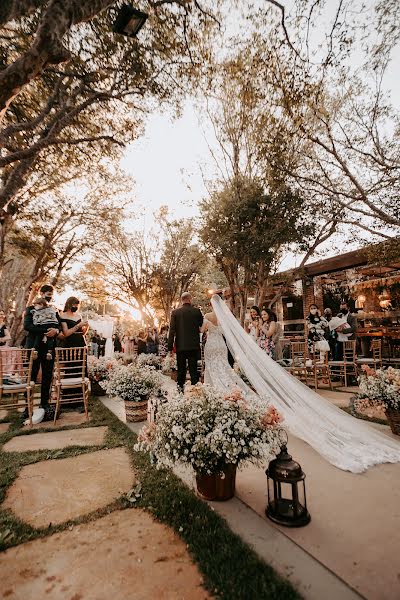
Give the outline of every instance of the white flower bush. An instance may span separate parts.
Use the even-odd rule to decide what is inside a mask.
[[[87,365],[89,378],[95,381],[99,382],[104,380],[108,378],[111,372],[118,364],[117,360],[113,358],[102,357],[98,358],[94,356],[90,355],[87,358]]]
[[[164,358],[162,364],[162,371],[167,373],[177,369],[177,363],[176,354],[167,353],[167,354]]]
[[[145,353],[138,355],[136,359],[136,364],[140,367],[149,366],[147,367],[152,367],[156,369],[160,369],[162,365],[163,360],[162,357],[155,354],[143,354]]]
[[[108,395],[121,398],[125,401],[132,401],[139,402],[147,400],[152,395],[160,395],[161,391],[161,382],[159,374],[153,369],[146,367],[141,368],[134,364],[126,366],[119,365],[115,367],[106,381],[101,384]]]
[[[192,466],[198,474],[220,474],[228,464],[239,465],[247,461],[257,464],[266,462],[279,451],[277,426],[282,419],[274,407],[263,408],[248,406],[239,389],[234,389],[231,394],[224,396],[214,389],[200,384],[191,389],[187,397],[178,396],[160,408],[156,422],[142,428],[135,449],[151,452],[157,460],[157,466],[172,466],[176,463],[184,463]]]
[[[391,409],[400,410],[400,371],[391,367],[387,369],[379,369],[375,371],[367,366],[364,366],[359,380],[360,393],[354,403],[355,408],[359,410],[372,406],[380,406],[386,409]]]

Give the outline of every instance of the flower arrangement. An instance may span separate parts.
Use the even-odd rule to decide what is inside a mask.
[[[141,429],[135,449],[148,451],[156,458],[158,466],[173,466],[176,462],[191,465],[198,474],[221,474],[228,465],[239,465],[245,462],[261,463],[279,451],[278,431],[277,426],[283,419],[272,405],[267,409],[248,405],[239,389],[235,388],[230,394],[224,396],[213,388],[199,384],[189,389],[184,397],[178,396],[160,408],[156,423]]]
[[[162,362],[162,371],[166,373],[173,371],[177,369],[177,363],[176,354],[167,353]]]
[[[156,369],[161,369],[163,360],[162,357],[152,353],[148,354],[143,353],[137,356],[136,362],[137,366],[142,367],[146,366],[148,367],[152,367]]]
[[[152,395],[159,395],[161,391],[161,381],[159,376],[154,369],[146,367],[141,368],[134,364],[126,366],[117,366],[113,368],[109,377],[106,381],[101,384],[106,391],[108,395],[120,398],[128,402],[142,402],[148,399]]]
[[[381,407],[385,409],[400,410],[400,371],[393,368],[374,370],[367,366],[362,366],[362,373],[359,378],[359,384],[360,392],[354,402],[354,409],[361,410],[370,407]]]
[[[99,382],[108,379],[111,372],[118,364],[116,359],[112,358],[102,357],[98,358],[94,356],[89,355],[87,359],[87,365],[89,378],[93,381]]]

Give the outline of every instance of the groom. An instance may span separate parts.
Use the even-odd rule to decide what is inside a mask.
[[[168,351],[173,352],[174,341],[176,345],[177,361],[177,381],[179,390],[183,392],[186,376],[188,362],[190,375],[192,386],[199,382],[199,377],[197,363],[200,352],[200,328],[203,323],[203,316],[200,310],[192,306],[192,297],[190,293],[186,292],[181,295],[182,306],[172,312],[170,326],[168,345]]]

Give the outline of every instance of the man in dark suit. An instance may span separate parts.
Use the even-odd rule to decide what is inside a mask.
[[[187,292],[181,295],[182,306],[172,312],[170,326],[168,342],[168,350],[172,353],[175,341],[176,346],[177,360],[177,381],[179,390],[183,392],[186,376],[188,362],[190,376],[192,385],[198,384],[199,378],[197,363],[200,351],[200,328],[203,323],[203,316],[201,312],[198,308],[193,307],[191,294]]]
[[[41,407],[48,411],[49,404],[50,390],[52,380],[54,365],[54,350],[51,350],[51,359],[48,358],[49,350],[47,341],[41,341],[37,349],[38,355],[34,361],[31,376],[33,381],[36,381],[40,367],[42,371],[41,394]],[[35,309],[33,305],[27,307],[24,318],[24,329],[27,333],[26,344],[26,348],[33,348],[38,335],[43,333],[41,326],[34,326],[33,321],[32,310]],[[43,285],[40,289],[40,296],[46,299],[49,303],[52,301],[54,289],[52,285]],[[47,338],[52,338],[59,335],[61,327],[49,328],[46,334]]]

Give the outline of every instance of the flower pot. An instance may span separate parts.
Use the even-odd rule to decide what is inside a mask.
[[[400,410],[396,409],[394,409],[386,408],[385,413],[392,432],[393,433],[400,436]]]
[[[102,396],[106,395],[106,393],[104,389],[101,386],[99,382],[95,380],[91,380],[91,392],[93,396]]]
[[[147,420],[148,403],[148,399],[143,401],[124,401],[125,406],[126,418],[126,422],[139,422]]]
[[[200,497],[206,500],[214,500],[223,501],[231,499],[234,495],[235,491],[236,471],[236,465],[229,464],[225,466],[224,477],[218,474],[202,474],[196,473],[197,492]]]

